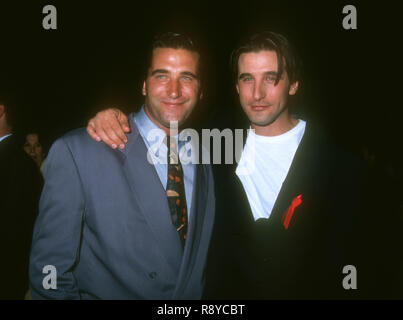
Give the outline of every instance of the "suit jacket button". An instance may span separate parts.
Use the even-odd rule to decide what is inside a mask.
[[[151,279],[155,279],[157,275],[157,273],[156,272],[153,272],[149,273],[150,280]]]

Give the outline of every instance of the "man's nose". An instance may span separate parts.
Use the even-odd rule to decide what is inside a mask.
[[[266,96],[266,88],[263,83],[264,82],[259,81],[255,83],[254,89],[253,96],[256,101],[258,101],[262,99]]]
[[[180,83],[178,79],[172,79],[172,81],[170,81],[169,91],[168,93],[170,97],[171,98],[175,99],[181,96],[181,88]]]

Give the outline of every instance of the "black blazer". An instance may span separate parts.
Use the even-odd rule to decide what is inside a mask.
[[[260,219],[255,222],[242,184],[235,173],[236,165],[216,167],[216,222],[210,249],[207,272],[205,298],[210,299],[304,299],[365,298],[373,296],[375,282],[373,278],[374,258],[378,253],[365,251],[365,247],[374,248],[368,241],[373,235],[373,226],[370,213],[366,205],[368,178],[365,167],[362,162],[331,143],[325,138],[321,131],[307,123],[304,136],[297,150],[287,176],[283,184],[269,219]],[[354,265],[357,269],[358,290],[345,290],[342,285],[343,278],[347,275],[341,272],[346,265]],[[287,230],[284,226],[285,213],[294,199],[301,195],[302,202],[294,211]]]
[[[34,163],[22,149],[22,146],[18,144],[16,137],[13,135],[6,138],[0,142],[0,247],[2,259],[0,266],[0,299],[23,299],[28,287],[28,267],[29,253],[33,227],[37,212],[38,205],[42,184],[42,178],[39,170]]]

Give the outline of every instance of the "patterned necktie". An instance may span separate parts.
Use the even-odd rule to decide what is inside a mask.
[[[166,193],[173,223],[177,230],[182,244],[182,248],[184,248],[186,239],[187,229],[187,209],[186,200],[182,167],[179,158],[177,144],[175,138],[166,137],[168,138],[168,152],[167,156],[168,162],[168,176],[166,189]]]

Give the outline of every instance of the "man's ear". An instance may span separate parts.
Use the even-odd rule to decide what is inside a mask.
[[[297,81],[292,84],[291,85],[289,89],[289,95],[295,95],[297,93],[299,85],[299,82]]]
[[[239,86],[240,85],[236,84],[236,89],[239,96]]]
[[[147,91],[146,88],[146,81],[143,81],[142,94],[144,96],[146,96]]]

